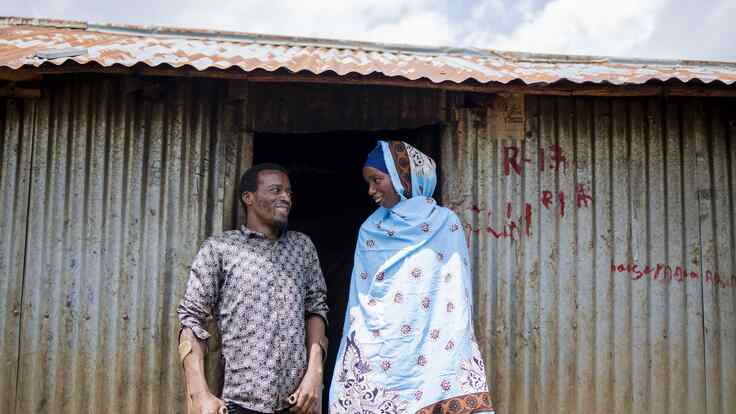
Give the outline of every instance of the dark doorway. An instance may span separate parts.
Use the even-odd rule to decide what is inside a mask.
[[[294,192],[293,205],[289,220],[289,228],[307,234],[316,246],[327,285],[330,310],[327,332],[330,344],[324,372],[325,384],[323,411],[327,412],[327,397],[342,332],[352,268],[355,243],[360,225],[377,208],[367,194],[367,187],[362,177],[362,166],[366,156],[379,140],[403,140],[415,146],[439,162],[438,146],[439,128],[434,126],[410,130],[378,131],[374,132],[348,131],[306,134],[290,134],[256,133],[254,141],[254,164],[265,162],[275,162],[289,169],[291,184]]]

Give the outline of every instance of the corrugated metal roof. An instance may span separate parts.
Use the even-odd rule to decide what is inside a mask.
[[[363,75],[376,74],[413,80],[428,79],[436,83],[469,81],[507,83],[518,79],[528,84],[550,83],[566,80],[576,83],[642,84],[652,80],[665,81],[675,79],[685,82],[696,80],[706,83],[719,81],[729,85],[736,82],[736,63],[689,61],[640,60],[585,56],[546,55],[475,49],[438,48],[251,34],[243,33],[155,27],[102,25],[82,22],[8,17],[0,17],[0,67],[15,69],[25,66],[38,67],[45,63],[60,65],[72,61],[80,64],[97,63],[105,67],[120,65],[128,67],[141,63],[151,66],[193,67],[198,70],[239,68],[246,72],[262,69],[268,71],[286,69],[294,72],[307,71],[318,75],[330,71],[340,75],[355,73]],[[59,52],[70,56],[47,59],[41,57],[45,52]]]

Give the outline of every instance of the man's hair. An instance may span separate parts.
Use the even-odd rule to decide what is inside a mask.
[[[258,179],[258,175],[261,171],[268,170],[272,170],[282,172],[288,176],[288,171],[281,165],[273,163],[262,163],[253,166],[246,171],[241,177],[239,189],[240,196],[241,195],[246,192],[255,192],[257,189]]]

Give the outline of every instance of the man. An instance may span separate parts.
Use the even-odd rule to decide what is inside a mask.
[[[231,231],[206,239],[193,262],[185,294],[178,308],[178,312],[182,327],[179,351],[184,367],[191,412],[198,414],[216,414],[226,407],[228,413],[275,413],[285,411],[300,414],[311,414],[321,411],[322,361],[326,351],[325,329],[327,309],[325,284],[315,248],[307,235],[286,230],[292,194],[287,171],[277,164],[260,164],[243,173],[240,185],[241,199],[247,211],[247,224],[238,230]],[[203,327],[209,316],[215,317],[222,340],[222,352],[225,364],[223,399],[215,397],[206,384],[203,360],[205,341],[210,335]]]

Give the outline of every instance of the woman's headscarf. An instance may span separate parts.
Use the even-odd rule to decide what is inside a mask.
[[[367,158],[365,165],[370,166],[390,175],[392,184],[403,201],[414,196],[422,196],[431,197],[434,192],[437,180],[435,163],[431,158],[407,143],[400,141],[380,141]]]
[[[403,414],[445,412],[464,414],[493,410],[486,383],[484,363],[475,339],[472,322],[471,283],[467,249],[462,226],[454,212],[440,206],[431,198],[437,182],[434,160],[402,141],[380,142],[365,162],[367,166],[380,166],[381,157],[401,201],[389,209],[380,206],[362,225],[359,233],[344,328],[330,392],[330,414],[369,413]]]

